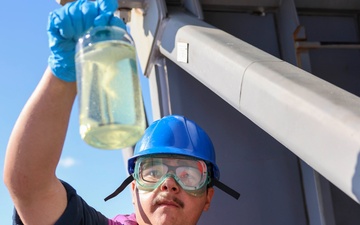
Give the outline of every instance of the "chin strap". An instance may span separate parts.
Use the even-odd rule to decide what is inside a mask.
[[[115,197],[123,191],[134,179],[132,175],[129,176],[129,177],[125,179],[121,185],[111,194],[104,199],[104,201],[106,201],[110,199]]]
[[[240,196],[240,193],[239,193],[233,189],[216,179],[212,179],[212,181],[213,185],[217,187],[226,193],[238,200]]]
[[[212,181],[213,185],[217,187],[226,193],[238,200],[240,196],[240,193],[229,187],[223,183],[216,179],[212,179]],[[129,177],[125,179],[121,185],[111,194],[104,199],[104,201],[106,201],[115,197],[123,191],[134,179],[132,175],[129,176]]]

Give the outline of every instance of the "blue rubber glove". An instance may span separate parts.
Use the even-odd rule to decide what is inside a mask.
[[[107,25],[116,26],[126,29],[124,22],[119,18],[112,15],[118,7],[117,0],[98,0],[94,1],[88,0],[80,0],[68,3],[64,6],[50,13],[49,18],[48,27],[49,46],[52,54],[49,56],[48,63],[54,75],[62,80],[69,82],[76,82],[75,61],[75,49],[78,39],[90,28],[94,26],[103,26]]]

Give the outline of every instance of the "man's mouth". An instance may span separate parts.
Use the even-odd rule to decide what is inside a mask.
[[[175,207],[180,208],[184,208],[184,203],[179,199],[175,197],[169,198],[168,196],[167,198],[162,196],[157,196],[154,200],[154,205],[165,206]]]
[[[176,203],[172,201],[161,201],[156,203],[158,204],[156,205],[165,206],[170,206],[180,208],[180,206]]]

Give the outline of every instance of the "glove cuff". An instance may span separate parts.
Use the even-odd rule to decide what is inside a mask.
[[[61,58],[53,54],[51,54],[48,59],[48,64],[50,68],[52,71],[53,75],[62,80],[68,82],[75,82],[76,80],[76,73],[74,60],[70,60],[63,58]]]

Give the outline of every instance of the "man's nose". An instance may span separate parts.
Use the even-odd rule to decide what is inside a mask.
[[[175,180],[174,178],[170,176],[171,177],[166,178],[163,182],[160,187],[161,191],[175,192],[175,193],[179,192],[180,187],[179,186],[179,185]]]

